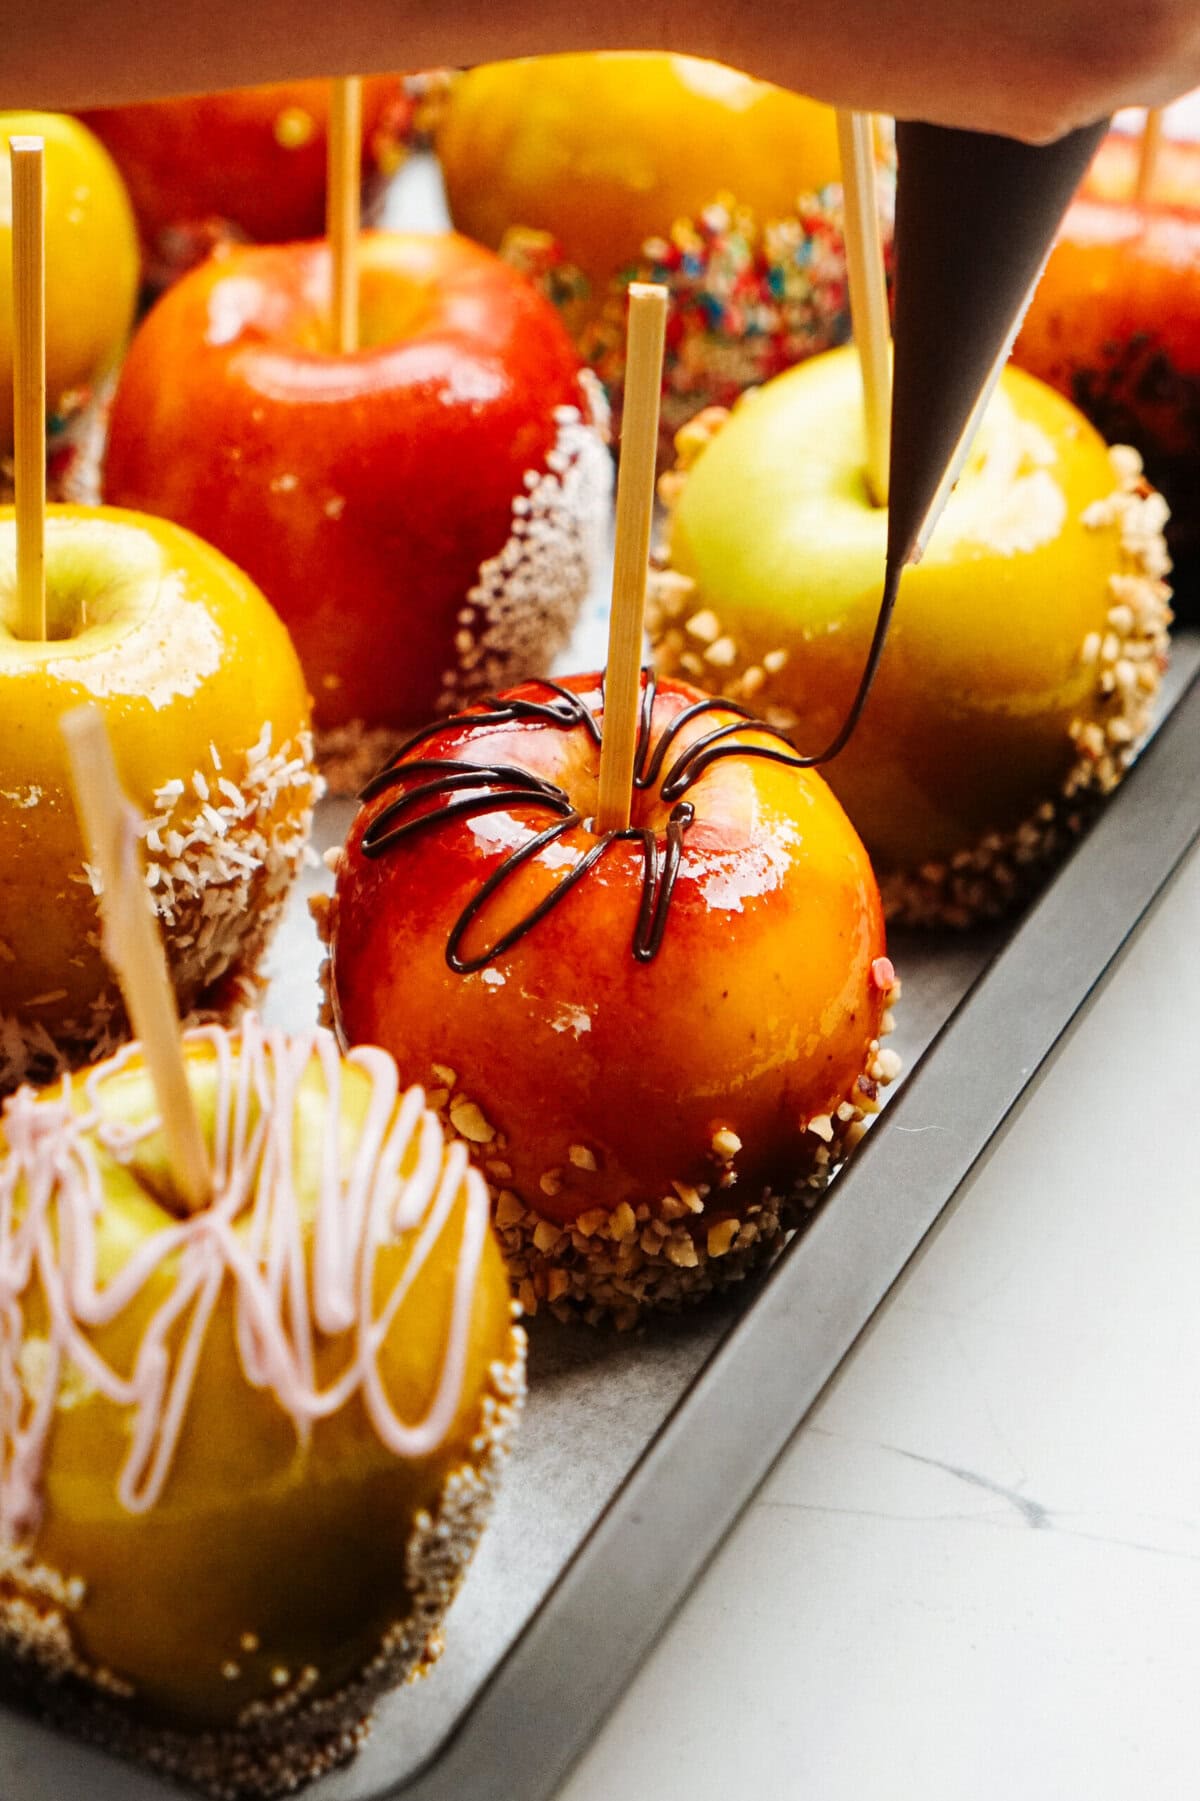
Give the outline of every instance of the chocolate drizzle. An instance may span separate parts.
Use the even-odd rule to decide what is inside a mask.
[[[484,908],[519,868],[584,821],[562,787],[512,764],[473,763],[460,758],[411,757],[411,751],[446,731],[532,722],[585,731],[599,747],[601,723],[580,695],[549,679],[538,682],[553,697],[543,701],[516,697],[482,702],[480,708],[426,728],[363,789],[360,798],[367,802],[397,786],[404,789],[369,822],[360,841],[364,856],[375,860],[401,843],[456,818],[472,818],[520,805],[552,814],[552,822],[503,859],[461,911],[446,943],[446,961],[457,974],[475,973],[499,957],[532,930],[622,840],[641,844],[643,858],[642,890],[631,946],[634,959],[649,963],[661,948],[684,848],[684,836],[696,813],[686,792],[719,760],[735,756],[769,760],[797,768],[810,768],[830,755],[800,756],[782,733],[758,720],[739,702],[706,697],[683,709],[668,722],[652,752],[651,739],[657,684],[653,670],[644,671],[635,762],[634,788],[642,792],[656,787],[671,809],[662,846],[653,827],[633,826],[601,834],[554,888],[484,950],[470,957],[462,955],[463,940]],[[712,711],[737,715],[695,739],[667,766],[682,730],[694,719]],[[746,727],[779,743],[752,744],[738,735]]]

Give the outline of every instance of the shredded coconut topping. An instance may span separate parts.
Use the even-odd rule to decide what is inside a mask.
[[[556,438],[543,470],[528,470],[512,503],[510,535],[500,551],[483,562],[459,612],[454,644],[456,662],[444,670],[434,710],[438,714],[457,710],[483,694],[546,671],[566,645],[601,560],[612,492],[612,460],[608,450],[609,409],[602,387],[589,370],[579,374],[586,408],[564,405],[555,410]],[[410,733],[357,721],[317,731],[318,760],[332,793],[353,794],[402,747]]]
[[[529,471],[513,504],[510,537],[500,551],[482,564],[461,616],[461,648],[457,666],[445,671],[437,711],[453,711],[480,695],[546,669],[566,644],[600,557],[612,488],[612,462],[606,447],[608,408],[598,381],[586,370],[580,378],[588,398],[590,422],[572,405],[556,409],[556,439],[543,472]]]
[[[257,969],[283,909],[290,886],[304,860],[314,804],[324,786],[314,771],[311,734],[304,730],[276,749],[269,722],[245,755],[220,754],[213,744],[204,768],[164,784],[154,794],[154,810],[141,826],[147,882],[163,932],[169,967],[182,1012],[233,1019],[257,994]],[[0,1095],[26,1080],[45,1082],[70,1068],[110,1054],[129,1034],[118,987],[107,976],[84,1016],[46,1022],[25,1012],[0,1014]],[[99,876],[84,863],[79,878],[99,894]]]

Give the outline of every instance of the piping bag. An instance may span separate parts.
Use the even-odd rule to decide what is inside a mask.
[[[1043,146],[1030,146],[1001,136],[919,123],[898,122],[893,377],[886,573],[881,608],[867,669],[877,666],[905,565],[918,560],[957,478],[1068,204],[1110,122],[1103,120]]]

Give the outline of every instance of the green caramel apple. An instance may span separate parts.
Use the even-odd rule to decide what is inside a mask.
[[[1062,842],[1086,792],[1106,792],[1120,777],[1147,722],[1164,661],[1168,615],[1162,502],[1143,483],[1132,452],[1111,452],[1069,401],[1011,368],[1002,379],[949,504],[920,563],[907,571],[876,683],[851,742],[824,771],[872,853],[891,913],[959,922],[1001,909],[1022,886],[1023,871]],[[852,348],[812,360],[746,398],[730,415],[707,415],[680,436],[681,468],[664,480],[670,515],[663,556],[651,584],[650,627],[658,666],[750,704],[810,753],[831,740],[849,710],[864,665],[881,598],[887,519],[866,492],[859,364]]]
[[[152,1088],[138,1046],[40,1096],[25,1088],[9,1102],[0,1129],[0,1228],[7,1286],[0,1366],[5,1431],[0,1480],[0,1640],[49,1708],[77,1727],[222,1793],[273,1794],[349,1753],[374,1696],[436,1656],[438,1626],[480,1532],[521,1392],[521,1342],[489,1224],[486,1188],[459,1145],[448,1147],[419,1090],[402,1093],[392,1059],[368,1048],[341,1060],[329,1033],[289,1038],[249,1017],[240,1035],[206,1027],[185,1038],[185,1065],[214,1168],[212,1203],[191,1216],[174,1200]]]

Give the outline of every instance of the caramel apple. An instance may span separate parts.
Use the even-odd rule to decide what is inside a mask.
[[[194,272],[160,301],[135,336],[114,401],[104,484],[106,499],[172,517],[222,548],[257,581],[288,624],[311,685],[322,765],[335,788],[354,789],[415,729],[473,695],[547,666],[564,645],[588,587],[611,486],[610,460],[597,424],[604,410],[552,308],[496,257],[461,238],[367,233],[359,243],[361,350],[337,356],[329,347],[329,255],[323,243],[236,251]]]
[[[1131,138],[1112,133],[1102,146],[1084,190],[1068,212],[1017,341],[1013,360],[1066,394],[1108,439],[1132,444],[1144,458],[1148,477],[1161,489],[1173,511],[1166,537],[1192,607],[1200,598],[1200,306],[1200,143],[1163,143],[1152,187],[1143,202],[1135,198],[1137,146]]]
[[[910,922],[963,925],[999,913],[1022,896],[1078,827],[1091,800],[1116,785],[1146,731],[1166,652],[1165,507],[1141,476],[1134,452],[1112,451],[1064,398],[1020,371],[1008,369],[988,410],[953,495],[920,563],[905,573],[891,633],[864,713],[847,747],[827,767],[828,779],[872,852],[889,913]],[[704,416],[680,435],[681,467],[663,480],[671,511],[660,567],[652,577],[647,616],[659,670],[687,675],[718,695],[747,701],[807,752],[829,743],[850,706],[865,665],[881,598],[888,516],[866,493],[859,362],[848,348],[813,360],[743,400],[733,413]]]
[[[280,242],[317,235],[324,229],[331,83],[319,79],[90,111],[80,115],[110,151],[127,182],[137,216],[149,282],[160,287],[203,258],[217,243],[232,241]],[[400,165],[410,109],[399,77],[381,76],[363,80],[362,163],[367,196]]]
[[[624,369],[624,295],[630,280],[666,283],[672,294],[665,360],[662,420],[667,435],[707,403],[730,404],[739,392],[845,337],[848,327],[838,148],[833,110],[715,63],[666,54],[613,53],[549,56],[475,68],[451,82],[436,139],[455,225],[525,268],[559,304],[584,354],[619,405]]]
[[[213,1195],[207,1208],[188,1213],[173,1192],[155,1099],[138,1045],[40,1095],[20,1089],[0,1120],[0,1219],[6,1299],[0,1336],[0,1641],[11,1675],[62,1723],[219,1797],[281,1795],[354,1753],[380,1692],[425,1670],[440,1650],[439,1628],[484,1523],[522,1396],[523,1343],[488,1220],[487,1190],[459,1145],[448,1145],[418,1090],[401,1093],[394,1064],[378,1049],[340,1057],[329,1033],[288,1038],[249,1017],[239,1035],[205,1027],[184,1039],[187,1078],[212,1163]]]
[[[99,948],[96,898],[71,797],[58,722],[64,712],[90,698],[105,714],[125,786],[147,818],[142,837],[147,880],[161,922],[179,1007],[228,1013],[254,992],[257,968],[301,861],[318,783],[312,767],[309,710],[302,673],[283,627],[252,583],[220,554],[173,524],[117,511],[52,507],[46,522],[47,639],[41,642],[16,636],[15,531],[12,509],[0,510],[0,1093],[25,1079],[42,1080],[115,1047],[128,1032],[123,1007]]]
[[[325,918],[332,1013],[344,1042],[380,1042],[395,1054],[405,1079],[422,1079],[448,1125],[475,1147],[493,1190],[496,1222],[522,1304],[633,1320],[644,1306],[676,1303],[737,1279],[779,1243],[795,1198],[811,1204],[898,1065],[880,1045],[894,988],[876,885],[860,842],[827,787],[778,736],[740,710],[676,682],[644,681],[632,827],[602,836],[594,827],[603,701],[599,676],[531,682],[427,732],[371,783],[338,865],[336,890]]]
[[[32,112],[0,112],[0,500],[11,499],[11,468],[8,461],[13,445],[13,389],[12,234],[9,156],[9,140],[29,135],[44,142],[46,306],[46,395],[50,426],[56,431],[78,411],[93,385],[114,361],[133,322],[138,280],[138,251],[134,219],[122,180],[106,150],[85,127],[68,116]]]

